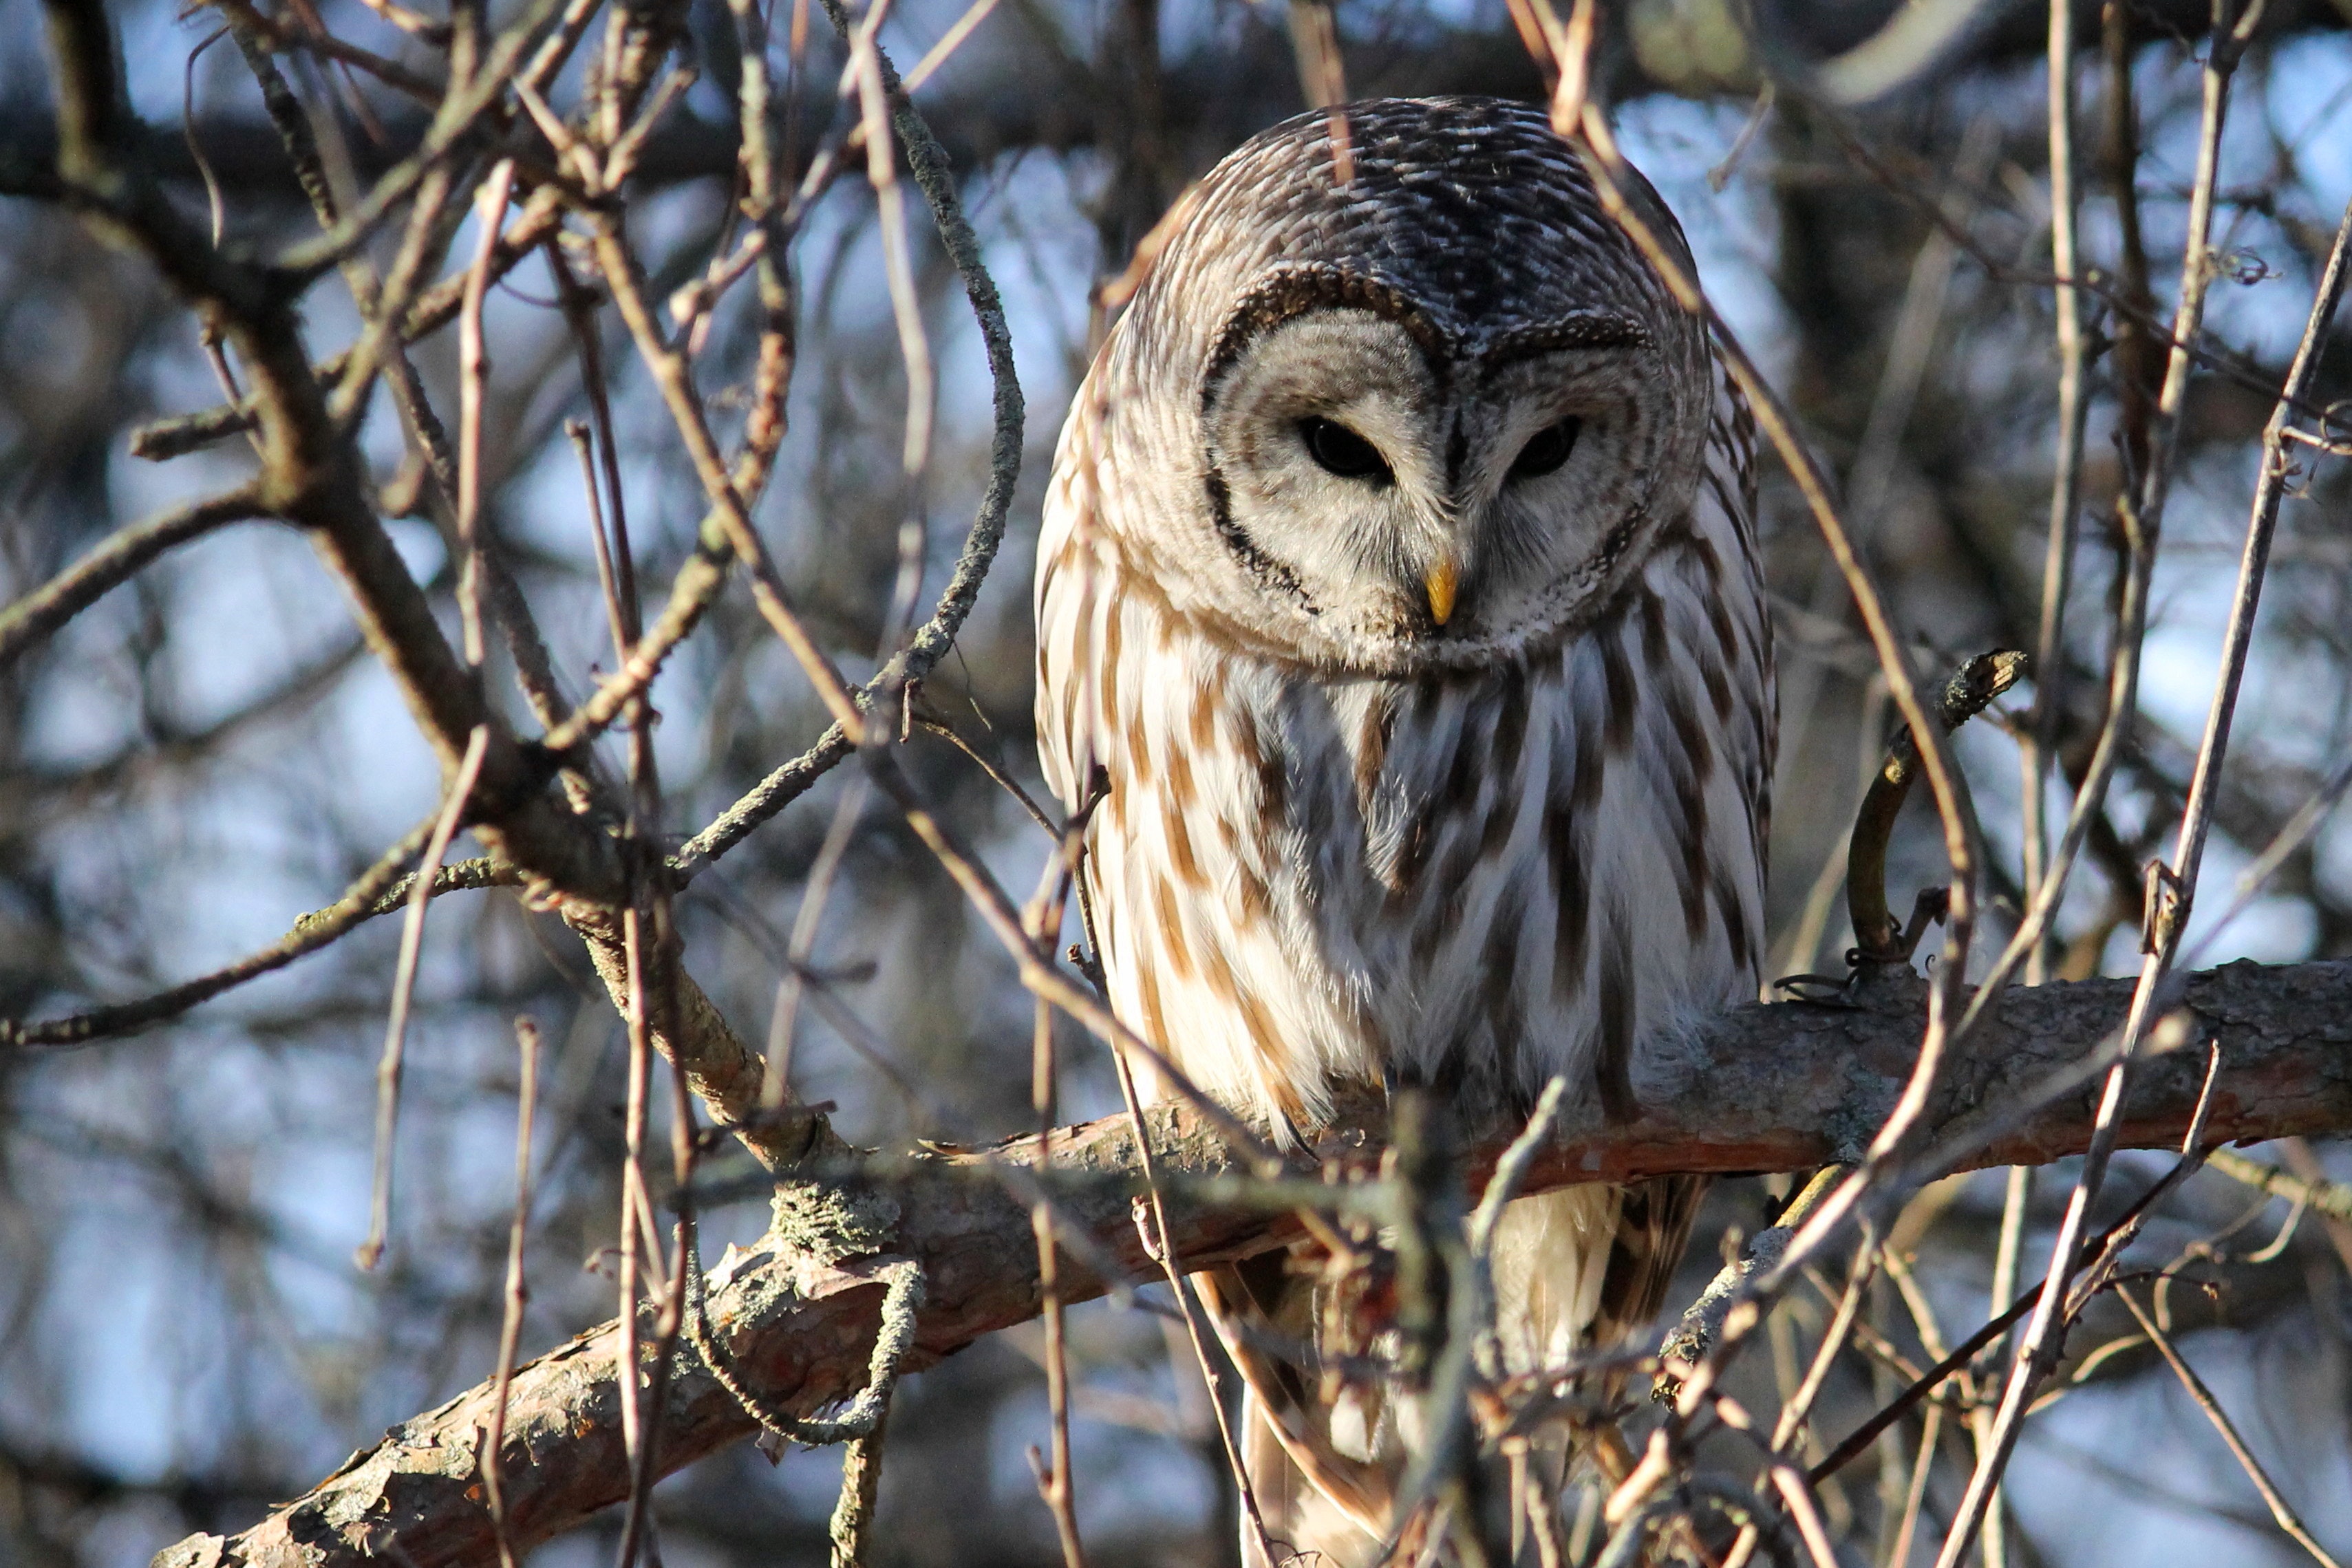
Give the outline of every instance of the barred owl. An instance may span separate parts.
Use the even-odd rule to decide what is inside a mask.
[[[1073,809],[1106,769],[1086,860],[1110,998],[1120,1017],[1211,1094],[1282,1131],[1314,1127],[1343,1084],[1429,1084],[1475,1119],[1521,1113],[1558,1072],[1612,1120],[1633,1116],[1643,1052],[1689,1016],[1753,997],[1761,949],[1763,867],[1776,720],[1770,640],[1753,526],[1752,423],[1706,336],[1601,206],[1577,156],[1538,110],[1464,97],[1347,107],[1344,182],[1324,112],[1279,124],[1231,154],[1188,195],[1149,275],[1092,365],[1061,437],[1037,559],[1038,725],[1045,775]],[[1207,1277],[1205,1293],[1247,1382],[1245,1461],[1274,1539],[1350,1564],[1372,1552],[1414,1437],[1410,1404],[1322,1371],[1332,1327],[1314,1258],[1295,1249]],[[1514,1369],[1537,1370],[1651,1319],[1688,1232],[1697,1182],[1572,1186],[1511,1204],[1495,1243],[1500,1337]],[[1673,218],[1637,176],[1629,195],[1664,242],[1687,256]]]

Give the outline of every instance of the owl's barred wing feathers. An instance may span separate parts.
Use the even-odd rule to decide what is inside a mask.
[[[1047,781],[1074,806],[1097,766],[1111,786],[1090,822],[1087,862],[1110,997],[1120,1016],[1211,1093],[1282,1130],[1317,1124],[1341,1083],[1438,1085],[1473,1120],[1522,1112],[1557,1072],[1615,1119],[1637,1113],[1644,1049],[1690,1018],[1753,995],[1762,944],[1762,871],[1775,725],[1769,636],[1754,533],[1753,428],[1706,345],[1613,235],[1540,115],[1511,106],[1457,101],[1351,108],[1361,173],[1342,197],[1295,169],[1314,162],[1322,117],[1278,129],[1237,156],[1269,189],[1219,178],[1091,371],[1062,437],[1037,561],[1038,727]],[[1305,1250],[1215,1276],[1210,1293],[1255,1405],[1251,1474],[1277,1535],[1345,1563],[1371,1549],[1412,1436],[1410,1410],[1336,1373],[1380,1313]],[[1681,1250],[1700,1183],[1569,1188],[1511,1205],[1495,1246],[1500,1333],[1510,1365],[1534,1371],[1652,1317]],[[1507,186],[1513,215],[1559,214],[1545,254],[1454,260],[1421,277],[1379,204],[1426,209],[1432,169],[1457,207]],[[1253,279],[1273,266],[1358,269],[1395,296],[1338,295],[1276,319]],[[1529,320],[1581,321],[1614,310],[1618,337],[1526,350]],[[1334,418],[1373,455],[1334,468],[1291,432]],[[1427,561],[1460,573],[1462,609],[1414,601]],[[1538,429],[1570,457],[1545,467],[1514,456]],[[1278,257],[1251,236],[1261,217],[1290,235]],[[1204,391],[1211,355],[1233,361]]]

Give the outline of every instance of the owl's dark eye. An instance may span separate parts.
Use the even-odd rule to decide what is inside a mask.
[[[1549,475],[1561,467],[1571,454],[1580,433],[1581,421],[1569,416],[1539,431],[1528,440],[1510,467],[1508,477],[1513,480],[1524,480]]]
[[[1319,417],[1311,417],[1298,421],[1297,431],[1310,455],[1319,466],[1336,476],[1385,481],[1392,476],[1388,465],[1372,443],[1337,422]]]

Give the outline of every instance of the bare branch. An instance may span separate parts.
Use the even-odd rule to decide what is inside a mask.
[[[2277,1489],[2205,1384],[2186,1363],[2157,1321],[2126,1287],[2116,1291],[2143,1331],[2222,1438],[2262,1497],[2279,1526],[2325,1568],[2339,1568],[2336,1559],[2326,1552]]]
[[[149,997],[45,1021],[0,1020],[0,1044],[18,1048],[86,1045],[99,1040],[133,1033],[176,1017],[201,1003],[332,943],[359,924],[400,906],[396,884],[406,884],[403,870],[422,852],[435,826],[430,821],[412,831],[354,883],[337,904],[302,917],[280,942],[214,972]]]
[[[66,571],[0,612],[0,669],[13,662],[26,647],[50,635],[105,594],[168,550],[222,526],[266,515],[267,509],[256,490],[246,487],[183,506],[118,531]]]
[[[905,1260],[919,1263],[930,1285],[908,1365],[919,1368],[1041,1310],[1029,1204],[986,1171],[993,1161],[1021,1165],[1056,1193],[1056,1225],[1076,1227],[1130,1272],[1153,1270],[1129,1205],[1145,1187],[1134,1131],[1124,1114],[1055,1133],[1053,1172],[1034,1171],[1034,1138],[984,1151],[942,1150],[866,1174],[856,1203],[888,1227],[882,1250],[831,1265],[766,1249],[713,1274],[711,1325],[736,1375],[772,1407],[803,1416],[863,1387],[886,1284]],[[1743,1008],[1698,1030],[1670,1071],[1642,1086],[1651,1113],[1635,1124],[1607,1128],[1588,1106],[1528,1172],[1522,1191],[1675,1173],[1795,1169],[1856,1158],[1900,1093],[1923,1021],[1916,989],[1852,1008],[1791,1004]],[[475,1432],[488,1425],[493,1391],[488,1384],[400,1427],[320,1486],[236,1538],[194,1536],[158,1557],[159,1568],[263,1563],[297,1549],[313,1568],[380,1561],[390,1542],[415,1568],[494,1562],[497,1539],[476,1482]],[[2352,1129],[2352,1084],[2333,1070],[2352,1002],[2352,962],[2274,967],[2237,964],[2192,977],[2185,996],[2194,1031],[2223,1052],[2205,1135],[2228,1141]],[[547,1539],[628,1492],[614,1361],[620,1328],[607,1323],[515,1374],[504,1454],[508,1516],[518,1545]],[[1193,1108],[1166,1103],[1146,1113],[1172,1256],[1195,1270],[1270,1250],[1298,1234],[1298,1221],[1275,1203],[1255,1202],[1248,1165]],[[1964,1108],[2017,1093],[2119,1026],[2133,989],[2128,981],[2100,981],[2020,992],[1954,1053],[1925,1121],[1947,1126]],[[698,1361],[679,1365],[659,1445],[666,1469],[756,1432],[759,1424]],[[2204,1053],[2186,1050],[2143,1063],[2121,1123],[2121,1141],[2135,1147],[2176,1145],[2198,1106]],[[1971,1166],[2038,1163],[2081,1152],[2092,1135],[2084,1107],[2063,1102],[2047,1107],[1971,1155]],[[1356,1165],[1378,1156],[1362,1136],[1369,1114],[1294,1164],[1307,1176],[1317,1153]],[[1099,1295],[1106,1284],[1075,1252],[1063,1258],[1066,1299]],[[1472,1180],[1483,1178],[1517,1128],[1498,1129],[1470,1163]]]

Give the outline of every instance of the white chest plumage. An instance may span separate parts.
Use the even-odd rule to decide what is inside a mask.
[[[1119,1014],[1211,1092],[1275,1120],[1310,1123],[1327,1110],[1332,1081],[1441,1082],[1489,1105],[1527,1102],[1551,1074],[1566,1071],[1613,1114],[1632,1113],[1631,1064],[1642,1042],[1686,1015],[1753,996],[1760,956],[1763,858],[1772,738],[1769,632],[1750,537],[1745,423],[1725,399],[1697,501],[1608,612],[1559,643],[1487,671],[1406,681],[1330,677],[1246,649],[1176,610],[1129,570],[1118,540],[1087,508],[1085,477],[1065,471],[1049,502],[1038,577],[1039,727],[1050,784],[1074,805],[1097,766],[1109,784],[1088,839],[1105,967]]]

